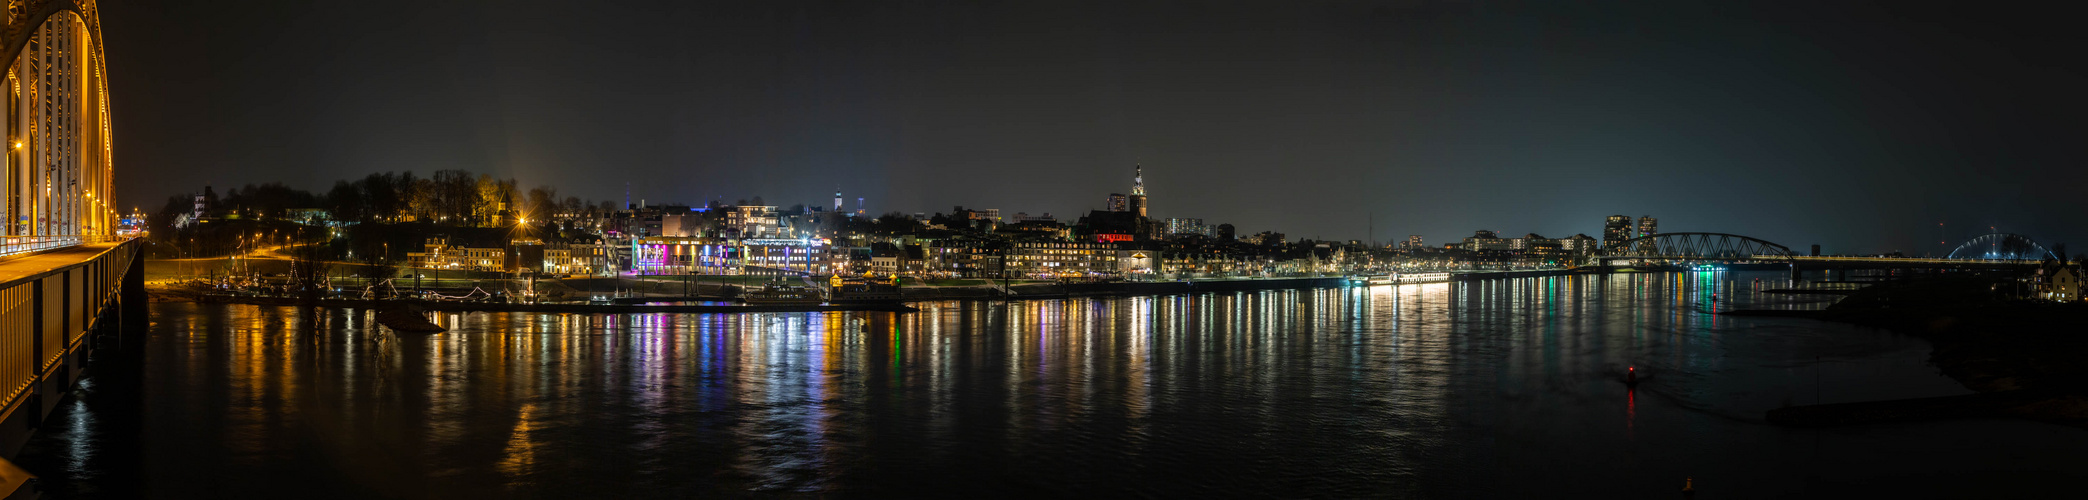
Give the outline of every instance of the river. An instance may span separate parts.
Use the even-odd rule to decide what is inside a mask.
[[[373,498],[638,498],[810,493],[847,497],[985,496],[1344,497],[1443,498],[1572,497],[1674,498],[1689,477],[1705,499],[1783,496],[1990,497],[2073,490],[2088,467],[2088,431],[2020,420],[1962,420],[1799,430],[1767,425],[1762,414],[1779,406],[1967,393],[1927,364],[1928,343],[1886,331],[1793,318],[1727,317],[1709,313],[1730,308],[1820,308],[1831,298],[1759,293],[1784,284],[1779,273],[1707,272],[1525,278],[1446,284],[1122,298],[921,303],[921,313],[581,314],[442,313],[450,333],[396,336],[353,310],[156,302],[141,365],[98,366],[17,458],[55,498],[214,497]],[[1629,366],[1645,375],[1635,391],[1618,382]]]

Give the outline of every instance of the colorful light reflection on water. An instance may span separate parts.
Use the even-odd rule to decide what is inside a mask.
[[[1126,298],[927,303],[918,314],[866,313],[573,315],[493,313],[442,314],[449,334],[395,337],[356,311],[155,303],[155,328],[139,378],[92,378],[20,458],[61,497],[246,496],[454,498],[460,496],[679,497],[756,492],[822,492],[853,496],[917,496],[942,494],[1485,497],[1610,493],[1639,497],[1674,494],[1687,476],[1707,495],[1757,496],[1841,491],[1973,492],[2001,477],[2030,492],[2088,468],[2088,439],[2074,429],[2011,421],[1961,421],[1821,430],[1782,429],[1761,423],[1761,412],[1783,405],[1963,393],[1924,365],[1927,344],[1884,332],[1794,319],[1717,316],[1726,307],[1818,309],[1823,298],[1761,294],[1760,274],[1728,272],[1533,278],[1450,284]],[[1636,391],[1625,390],[1618,378],[1633,365],[1645,375]]]

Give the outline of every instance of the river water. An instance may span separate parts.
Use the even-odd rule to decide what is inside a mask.
[[[1993,497],[2075,489],[2088,469],[2088,431],[2016,420],[1968,420],[1792,430],[1763,423],[1763,412],[1785,405],[1967,393],[1926,363],[1927,343],[1884,331],[1798,319],[1715,316],[1709,311],[1733,308],[1820,308],[1831,298],[1758,293],[1782,285],[1778,273],[1719,272],[1528,278],[1464,283],[1125,298],[924,303],[920,313],[580,314],[465,313],[439,315],[453,331],[432,336],[394,335],[355,311],[183,303],[154,303],[154,324],[139,367],[98,367],[17,459],[56,498],[212,497],[391,498],[646,498],[812,493],[849,497],[984,496],[1219,496],[1454,498],[1552,497],[1675,498],[1689,477],[1705,499],[1783,496]],[[1617,381],[1629,366],[1646,375],[1635,391]]]

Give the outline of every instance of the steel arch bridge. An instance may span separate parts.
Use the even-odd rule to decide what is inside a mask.
[[[117,207],[112,199],[111,125],[103,46],[95,0],[7,0],[4,29],[0,29],[9,62],[4,80],[6,134],[4,167],[0,167],[0,199],[1,255],[109,240],[114,235]]]
[[[1796,256],[1787,247],[1760,239],[1732,234],[1679,232],[1650,235],[1617,242],[1603,249],[1593,259],[1599,262],[1622,260],[1634,261],[1747,262],[1792,263]]]
[[[1993,233],[1974,237],[1951,251],[1947,258],[1969,260],[2034,261],[2064,258],[2043,247],[2027,236],[2009,233]]]

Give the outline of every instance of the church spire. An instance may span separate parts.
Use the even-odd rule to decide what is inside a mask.
[[[1136,164],[1135,168],[1134,187],[1131,194],[1135,196],[1143,196],[1146,194],[1143,187],[1142,176],[1142,164]]]
[[[1131,193],[1128,197],[1129,207],[1129,211],[1136,214],[1137,217],[1142,218],[1147,217],[1147,196],[1143,185],[1142,168],[1142,163],[1135,166],[1134,186]]]

